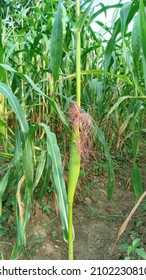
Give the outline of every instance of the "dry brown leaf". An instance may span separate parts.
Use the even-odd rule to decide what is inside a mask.
[[[22,221],[23,223],[24,211],[24,204],[21,200],[21,188],[23,183],[25,179],[25,178],[24,174],[19,181],[18,184],[18,189],[16,194],[16,198],[18,203],[19,211],[20,218]]]

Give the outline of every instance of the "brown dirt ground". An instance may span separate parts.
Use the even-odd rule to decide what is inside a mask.
[[[110,259],[110,251],[116,240],[118,231],[121,225],[135,204],[135,199],[131,184],[131,166],[130,162],[126,169],[122,163],[120,167],[116,172],[115,189],[111,200],[107,201],[106,191],[107,173],[106,171],[101,172],[99,176],[92,169],[92,165],[87,165],[86,170],[85,177],[81,176],[75,196],[74,211],[74,227],[75,231],[74,250],[74,259],[79,260],[106,260]],[[33,214],[29,223],[27,235],[27,245],[26,252],[19,259],[45,260],[66,260],[68,257],[68,252],[67,243],[63,241],[62,230],[60,220],[54,210],[49,214],[45,213],[37,202],[35,202]],[[119,249],[119,245],[126,242],[131,245],[132,239],[131,232],[136,226],[136,222],[140,220],[142,221],[141,225],[137,228],[138,234],[144,238],[146,238],[146,220],[145,222],[146,213],[143,209],[142,205],[140,205],[131,220],[128,226],[118,242],[111,258],[116,260],[125,258],[125,252]],[[3,251],[6,258],[9,258],[9,254],[12,248],[13,238],[6,239],[2,237],[0,244],[0,251]],[[142,169],[144,188],[145,190],[146,188],[145,182],[146,176],[144,172],[145,161],[141,159],[139,163]],[[91,186],[91,182],[93,187],[87,190],[87,184]],[[50,203],[50,201],[45,198],[45,204]],[[146,239],[143,243],[146,251]]]

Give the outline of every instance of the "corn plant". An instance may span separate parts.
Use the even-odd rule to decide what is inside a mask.
[[[114,186],[114,170],[112,158],[109,152],[121,148],[130,140],[133,162],[133,166],[131,172],[136,201],[142,192],[142,180],[140,170],[137,161],[143,133],[145,133],[145,93],[146,77],[145,58],[146,18],[145,11],[146,1],[130,1],[126,4],[104,5],[95,1],[65,0],[40,1],[36,4],[34,0],[22,2],[15,0],[13,4],[9,5],[3,0],[1,6],[0,29],[0,132],[1,144],[0,148],[1,160],[0,173],[1,177],[0,188],[0,212],[2,216],[3,206],[3,197],[8,193],[13,194],[13,206],[15,213],[17,228],[17,239],[11,255],[11,259],[18,258],[26,244],[26,234],[36,189],[39,190],[39,199],[40,203],[45,194],[48,183],[52,178],[58,200],[64,240],[68,242],[68,258],[73,260],[73,242],[75,235],[75,230],[73,226],[73,206],[75,192],[83,162],[88,160],[88,153],[94,142],[97,149],[103,151],[108,163],[107,197],[111,199]],[[116,8],[117,12],[113,15],[111,28],[98,20],[98,15],[112,8]],[[63,153],[68,172],[67,191],[64,183],[62,158]],[[102,28],[102,32],[97,32],[92,29],[92,21]],[[129,32],[128,27],[131,22],[134,22],[132,32]],[[104,38],[107,32],[110,37],[109,41]],[[60,144],[60,138],[65,144],[65,149]],[[70,158],[68,163],[65,157],[66,152]],[[121,11],[119,17],[117,11]]]

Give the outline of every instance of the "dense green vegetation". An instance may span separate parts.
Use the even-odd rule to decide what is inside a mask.
[[[9,209],[10,213],[15,213],[17,234],[16,243],[12,251],[11,259],[16,259],[26,244],[26,232],[31,213],[32,206],[35,199],[42,203],[42,199],[50,189],[57,194],[64,239],[69,242],[69,259],[73,258],[72,245],[74,234],[72,223],[72,206],[76,187],[82,163],[90,160],[91,147],[99,151],[105,156],[108,167],[107,198],[111,199],[114,185],[113,151],[118,150],[125,156],[130,154],[133,163],[131,172],[133,188],[136,200],[143,194],[141,174],[137,161],[146,130],[145,126],[146,70],[146,15],[145,11],[146,1],[142,0],[133,0],[125,4],[121,3],[107,6],[88,0],[80,1],[62,0],[22,1],[1,0],[0,21],[0,171],[0,216],[4,217],[3,208]],[[110,27],[105,25],[98,20],[98,16],[111,8],[115,8]],[[65,168],[68,172],[68,188],[66,189],[63,173]],[[101,30],[96,32],[96,26],[101,26]],[[132,30],[128,27],[132,23]]]

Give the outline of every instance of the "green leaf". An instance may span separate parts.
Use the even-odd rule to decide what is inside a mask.
[[[2,198],[8,184],[9,175],[10,171],[10,168],[2,179],[1,178],[0,185],[0,217],[2,214]]]
[[[130,246],[126,243],[122,244],[117,248],[123,250],[128,249],[128,246]]]
[[[136,78],[136,82],[138,87],[139,87],[139,72],[140,72],[139,70],[140,66],[139,68],[140,58],[139,60],[141,48],[140,38],[139,21],[139,14],[135,17],[132,31],[131,45],[132,47],[132,54],[133,62],[134,74]],[[146,79],[145,80],[146,82]]]
[[[132,39],[131,43],[132,47],[133,60],[136,66],[137,67],[139,59],[141,46],[140,41],[139,23],[139,15],[137,15],[134,20],[134,22],[132,32]]]
[[[125,28],[127,20],[130,10],[132,3],[133,2],[128,2],[127,4],[126,2],[120,10],[120,14],[121,26],[121,32],[124,37]]]
[[[59,70],[61,62],[62,55],[63,37],[63,28],[62,24],[61,7],[61,0],[60,0],[58,6],[57,12],[56,13],[54,22],[52,30],[51,39],[51,62],[52,72],[54,84],[55,84],[59,77]]]
[[[111,37],[107,44],[105,51],[104,61],[105,61],[104,65],[104,69],[107,71],[109,70],[110,62],[111,62],[112,54],[114,47],[116,44],[116,38],[120,31],[121,23],[119,18],[115,23],[112,36]]]
[[[105,52],[105,62],[104,69],[107,70],[109,69],[112,57],[112,53],[117,42],[116,43],[116,39],[121,30],[121,20],[119,19],[114,23],[113,33],[110,39],[107,44],[107,46]],[[137,3],[133,2],[132,3],[131,7],[130,5],[130,10],[129,10],[126,22],[124,21],[123,25],[124,29],[133,19],[133,18],[136,13],[138,9],[138,1],[135,2]],[[125,24],[125,27],[124,26]]]
[[[43,173],[44,167],[45,167],[46,159],[46,151],[41,151],[41,154],[39,158],[39,162],[36,170],[35,182],[34,183],[34,189],[38,184],[39,182]]]
[[[4,51],[2,43],[2,18],[0,13],[0,63],[3,63],[3,53]],[[6,82],[6,73],[4,69],[0,66],[0,81],[2,82]]]
[[[124,96],[120,98],[119,98],[117,102],[113,105],[109,112],[107,116],[109,116],[121,103],[125,100],[131,98],[131,96]]]
[[[98,100],[98,107],[100,120],[102,120],[103,115],[104,111],[104,105],[103,101],[104,97],[103,88],[103,82],[100,82],[96,81],[96,85]]]
[[[32,87],[36,92],[38,94],[41,96],[43,96],[48,100],[49,104],[53,107],[54,111],[58,114],[62,122],[63,122],[67,129],[70,134],[70,127],[69,122],[65,114],[61,110],[58,105],[53,99],[49,97],[45,94],[43,92],[32,80],[28,75],[15,71],[11,66],[4,64],[0,64],[0,66],[1,66],[5,69],[14,73],[19,76],[23,79],[27,81]]]
[[[94,1],[95,0],[90,0],[90,4],[89,5],[82,15],[80,17],[76,25],[75,26],[75,31],[81,31],[81,30],[86,19],[90,10],[92,5]]]
[[[94,75],[92,74],[96,75],[105,74],[110,75],[114,77],[116,77],[121,80],[131,85],[133,85],[132,81],[129,79],[130,78],[124,75],[116,74],[111,73],[111,72],[100,69],[91,69],[93,70],[89,70],[81,71],[82,76],[83,75],[92,75],[90,74]]]
[[[0,229],[0,237],[5,236],[6,236],[6,229]]]
[[[106,158],[108,162],[108,175],[107,192],[107,197],[109,200],[112,196],[113,191],[114,187],[115,180],[114,175],[113,162],[109,151],[108,146],[105,139],[104,135],[101,129],[98,127],[96,123],[94,123],[95,126],[97,131],[97,135],[99,140],[103,146],[104,148]]]
[[[42,199],[46,192],[48,185],[48,183],[50,179],[51,164],[51,160],[49,154],[47,154],[46,163],[44,168],[43,177],[43,181],[40,188],[39,197],[39,198],[40,203]]]
[[[138,199],[142,194],[142,186],[141,173],[136,163],[134,161],[133,165],[132,174],[132,181],[135,194],[136,198]]]
[[[140,35],[141,43],[143,51],[143,53],[146,61],[146,46],[145,48],[146,44],[146,16],[144,8],[143,0],[140,0],[140,4],[139,17],[139,21]]]
[[[144,249],[140,248],[136,248],[135,251],[139,257],[140,256],[142,259],[146,260],[146,251],[145,253]]]
[[[8,98],[8,101],[10,106],[16,115],[17,118],[21,127],[23,133],[26,134],[28,133],[28,124],[25,117],[21,107],[18,100],[15,95],[11,92],[7,85],[3,83],[0,83],[0,93],[1,93]]]
[[[33,181],[34,175],[33,164],[33,160],[32,143],[31,138],[29,134],[25,141],[24,148],[22,153],[23,167],[27,189],[29,193],[30,197],[29,196],[31,203],[32,201],[33,187],[34,182]]]
[[[141,239],[139,238],[135,238],[137,239],[134,239],[132,243],[132,247],[136,248],[141,242]]]
[[[91,16],[88,24],[89,24],[95,20],[98,16],[99,15],[104,12],[105,12],[109,9],[114,8],[120,8],[124,5],[122,4],[118,3],[120,4],[110,5],[105,5],[107,6],[102,5],[102,8],[96,12]],[[89,1],[90,3],[90,0]]]
[[[18,126],[19,125],[16,125],[15,134],[15,140],[14,155],[14,161],[16,169],[17,176],[19,177],[20,167],[21,169],[21,162],[20,164],[22,154],[21,149],[21,139],[20,132]]]
[[[54,133],[50,132],[50,129],[46,124],[42,123],[38,125],[42,126],[44,128],[47,135],[47,147],[48,153],[51,159],[52,163],[53,180],[54,180],[58,201],[60,211],[60,215],[62,223],[62,225],[64,233],[64,239],[67,240],[68,238],[68,216],[67,197],[67,193],[64,180],[63,174],[63,170],[62,165],[60,152],[59,148],[57,144],[56,136]]]

